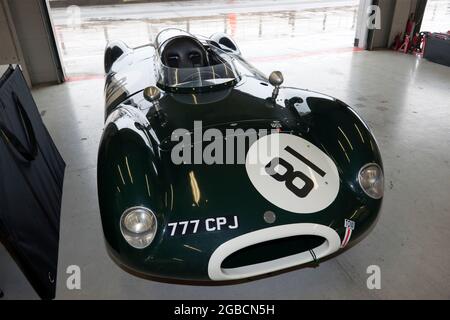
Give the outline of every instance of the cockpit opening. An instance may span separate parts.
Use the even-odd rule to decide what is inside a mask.
[[[206,38],[200,39],[184,31],[177,29],[167,29],[158,34],[155,45],[157,52],[155,64],[157,67],[158,78],[157,85],[163,90],[174,93],[192,93],[219,90],[234,86],[240,78],[234,63],[235,57],[216,46],[214,41]]]

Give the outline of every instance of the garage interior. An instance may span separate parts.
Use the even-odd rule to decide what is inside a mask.
[[[63,190],[56,299],[400,299],[450,299],[450,253],[448,246],[450,237],[450,67],[427,60],[416,54],[407,54],[389,49],[398,33],[404,33],[411,14],[415,15],[416,31],[450,32],[450,0],[399,0],[247,1],[166,1],[36,0],[22,1],[0,0],[0,65],[20,63],[44,122],[67,165]],[[321,262],[318,268],[304,267],[255,280],[229,285],[193,285],[143,279],[122,270],[107,254],[102,231],[97,195],[97,154],[104,124],[104,97],[103,50],[108,40],[119,39],[135,47],[152,41],[157,32],[166,27],[176,27],[207,36],[217,31],[231,34],[248,60],[266,75],[275,70],[281,70],[285,80],[283,84],[325,93],[346,102],[366,121],[377,139],[383,158],[385,181],[385,194],[379,220],[364,240],[338,256]],[[5,249],[0,245],[0,287],[4,293],[3,299],[39,299],[36,294]],[[67,267],[77,265],[81,270],[81,290],[67,289]],[[368,268],[372,264],[381,268],[381,290],[367,289]],[[380,29],[367,29],[368,7],[379,5],[381,17]]]

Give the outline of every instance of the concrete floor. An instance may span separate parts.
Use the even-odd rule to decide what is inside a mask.
[[[33,90],[34,96],[48,128],[67,163],[62,210],[57,299],[103,298],[170,299],[385,299],[450,298],[450,200],[450,68],[406,55],[387,51],[371,52],[329,52],[306,56],[294,55],[276,58],[277,51],[273,50],[273,56],[254,64],[267,74],[274,69],[280,69],[284,74],[287,84],[324,92],[339,98],[353,106],[372,128],[380,146],[385,166],[386,192],[380,220],[372,232],[361,243],[335,258],[324,262],[316,269],[301,269],[271,277],[241,284],[215,287],[167,284],[138,278],[122,270],[108,258],[103,242],[96,191],[96,157],[103,124],[103,79],[77,81]],[[6,298],[37,298],[34,293],[2,249],[0,253],[0,286],[6,291]],[[82,289],[71,291],[66,288],[66,270],[69,265],[79,265],[82,272]],[[381,269],[381,290],[369,290],[366,285],[367,275],[366,270],[369,265],[378,265]]]

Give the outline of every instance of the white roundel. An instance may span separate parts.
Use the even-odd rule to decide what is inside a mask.
[[[326,208],[334,201],[338,193],[340,181],[337,168],[333,161],[323,152],[309,141],[294,135],[282,133],[277,133],[264,136],[252,144],[246,156],[246,167],[247,173],[252,183],[262,196],[275,205],[287,211],[304,214],[317,212]]]

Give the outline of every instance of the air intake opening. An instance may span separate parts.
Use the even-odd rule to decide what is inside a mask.
[[[320,246],[327,240],[324,237],[312,235],[298,235],[289,237],[276,239],[255,244],[241,249],[233,253],[223,260],[220,268],[229,269],[243,267],[275,260],[282,258],[287,257],[301,253],[307,252]]]

